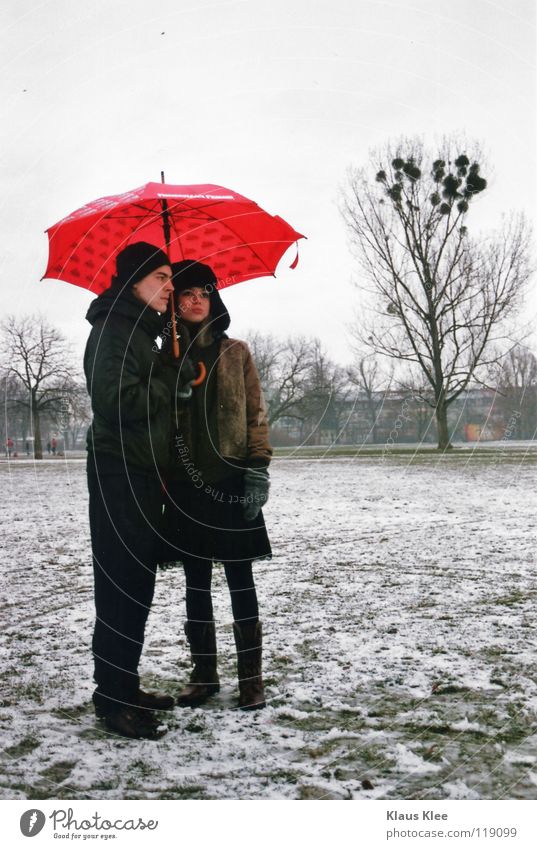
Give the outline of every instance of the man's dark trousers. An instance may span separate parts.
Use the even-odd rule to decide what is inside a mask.
[[[89,509],[94,571],[96,616],[92,647],[94,658],[94,676],[97,686],[93,698],[96,709],[102,714],[113,712],[124,706],[137,704],[139,686],[138,665],[143,645],[145,627],[153,597],[158,558],[162,515],[162,488],[158,477],[127,471],[110,473],[110,464],[101,456],[96,467],[95,457],[90,454],[88,460]]]

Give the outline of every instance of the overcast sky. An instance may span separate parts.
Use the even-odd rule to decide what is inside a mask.
[[[334,357],[344,363],[350,359],[345,328],[360,299],[351,281],[357,277],[336,203],[348,166],[366,163],[368,149],[400,134],[421,134],[431,143],[446,133],[459,132],[482,143],[494,167],[494,178],[469,218],[470,229],[494,228],[504,210],[521,209],[535,220],[535,0],[376,0],[244,0],[205,2],[185,0],[1,0],[0,148],[2,185],[0,306],[3,313],[42,311],[82,348],[90,327],[83,318],[92,295],[62,282],[40,281],[47,260],[46,228],[89,200],[158,180],[163,169],[170,184],[217,183],[247,195],[309,237],[300,243],[300,262],[294,271],[282,267],[276,279],[260,279],[226,289],[224,297],[232,315],[231,333],[239,338],[252,328],[277,334],[318,334]]]

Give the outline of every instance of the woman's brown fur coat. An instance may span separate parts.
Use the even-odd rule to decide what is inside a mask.
[[[272,454],[268,433],[269,429],[266,406],[256,367],[247,344],[237,339],[222,338],[217,368],[217,394],[218,400],[217,419],[219,443],[218,448],[222,457],[240,461],[246,465],[269,464]],[[192,447],[190,420],[188,405],[178,409],[177,427],[187,448]]]

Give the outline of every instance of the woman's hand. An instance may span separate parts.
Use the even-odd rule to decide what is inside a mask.
[[[195,369],[189,356],[185,354],[173,362],[173,367],[176,373],[175,394],[176,399],[181,400],[188,400],[192,394],[192,384],[196,378]]]
[[[256,519],[262,507],[266,504],[268,500],[270,484],[269,479],[269,473],[266,467],[258,468],[247,468],[244,475],[244,518],[248,521],[252,521]]]
[[[164,367],[164,375],[169,390],[174,398],[180,401],[188,400],[192,394],[192,384],[196,377],[194,367],[189,356],[184,353],[178,360],[171,357],[167,357]]]

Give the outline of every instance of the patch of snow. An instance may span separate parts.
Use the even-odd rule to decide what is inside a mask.
[[[481,798],[477,792],[467,786],[463,780],[458,780],[456,781],[443,784],[442,788],[445,793],[445,797],[451,799],[468,800]]]
[[[237,709],[236,663],[229,595],[221,568],[215,566],[213,591],[222,690],[203,707],[166,714],[169,733],[158,742],[123,740],[106,733],[93,716],[90,645],[94,613],[84,460],[0,463],[0,496],[3,521],[0,656],[0,719],[3,737],[2,798],[198,798],[202,799],[391,798],[536,798],[534,763],[537,759],[535,654],[536,636],[535,518],[537,503],[534,468],[522,451],[502,454],[501,463],[466,451],[464,455],[312,460],[275,460],[272,472],[272,494],[266,513],[275,559],[254,565],[264,631],[264,663],[268,708],[248,715]],[[140,669],[144,686],[174,693],[188,678],[189,654],[182,631],[185,586],[181,567],[159,571]]]
[[[451,724],[451,728],[456,731],[466,731],[483,732],[483,730],[478,723],[474,722],[470,722],[466,716],[462,720],[455,722]]]
[[[441,770],[441,765],[425,761],[403,744],[400,743],[395,746],[395,752],[397,763],[397,768],[404,772],[409,772],[415,775],[427,773],[434,773]]]

